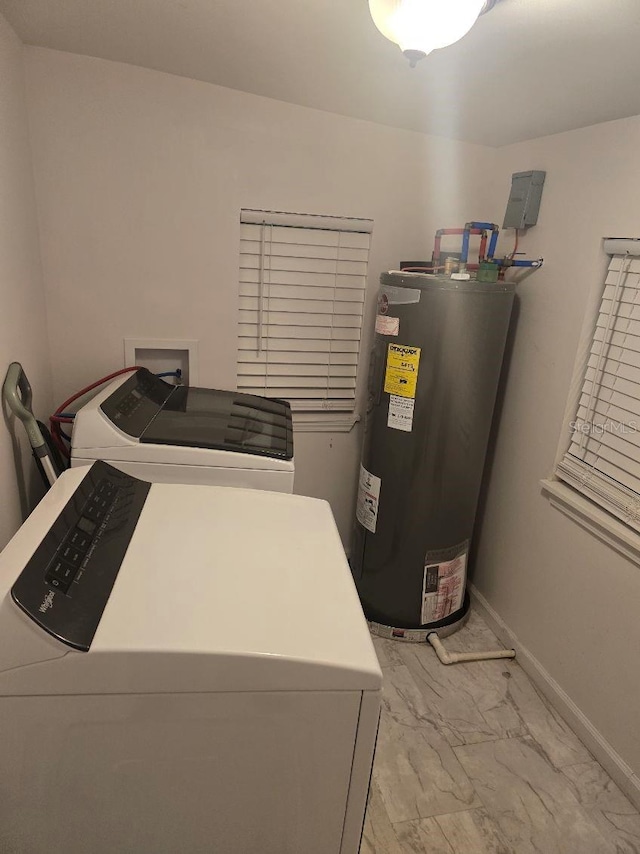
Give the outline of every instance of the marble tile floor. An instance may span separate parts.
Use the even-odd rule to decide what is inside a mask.
[[[360,854],[566,854],[640,854],[640,815],[556,712],[548,704],[515,661],[502,660],[443,666],[429,646],[373,639],[384,674],[383,709],[362,845]],[[444,641],[449,649],[459,651],[495,648],[501,646],[480,616],[473,612],[466,627]]]

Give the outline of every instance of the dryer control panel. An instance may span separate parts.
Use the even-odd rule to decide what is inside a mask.
[[[14,584],[12,590],[12,596],[17,605],[42,628],[59,640],[78,650],[88,651],[119,571],[150,488],[150,484],[127,475],[103,462],[96,462],[92,466]]]

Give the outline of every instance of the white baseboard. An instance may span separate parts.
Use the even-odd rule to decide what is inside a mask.
[[[475,606],[499,639],[505,646],[516,650],[517,655],[516,659],[532,681],[581,740],[614,781],[636,807],[640,810],[640,778],[608,742],[562,688],[527,648],[521,644],[518,638],[474,585],[470,584],[469,591]]]

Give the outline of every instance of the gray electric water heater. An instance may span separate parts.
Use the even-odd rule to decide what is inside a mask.
[[[376,633],[408,640],[421,640],[436,627],[443,636],[462,624],[468,611],[467,564],[504,351],[514,298],[514,284],[503,282],[488,284],[429,275],[389,273],[381,275],[375,335],[370,362],[362,460],[351,559],[352,570],[365,613]]]

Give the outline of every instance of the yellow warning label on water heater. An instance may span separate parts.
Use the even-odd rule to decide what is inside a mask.
[[[384,391],[390,394],[415,399],[421,348],[412,347],[389,343],[388,350],[385,377]]]

